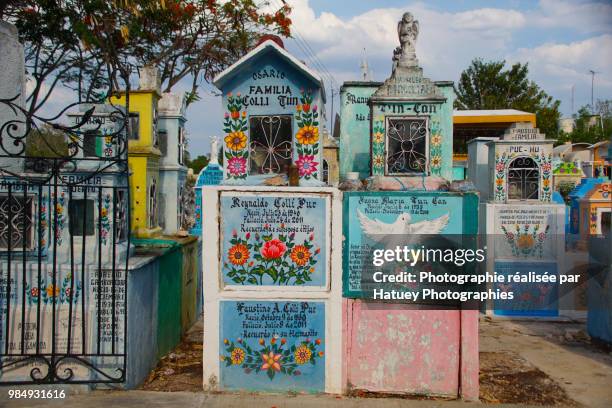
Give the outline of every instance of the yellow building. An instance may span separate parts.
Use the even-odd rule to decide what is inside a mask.
[[[453,179],[464,179],[467,165],[467,145],[468,141],[477,137],[501,137],[504,133],[512,124],[520,122],[529,122],[536,128],[536,114],[513,109],[497,109],[495,110],[457,110],[453,112]]]
[[[129,92],[130,133],[128,137],[128,164],[130,172],[131,222],[131,233],[138,238],[149,238],[161,234],[162,229],[159,225],[159,210],[158,206],[160,185],[159,178],[159,164],[161,153],[159,146],[157,126],[157,107],[160,96],[159,76],[156,68],[152,67],[141,68],[139,89]],[[119,95],[111,98],[111,103],[125,106],[125,93],[119,93]]]

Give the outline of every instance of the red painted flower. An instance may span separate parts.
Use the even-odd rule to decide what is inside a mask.
[[[232,175],[241,175],[245,173],[246,171],[246,159],[243,157],[231,157],[228,161],[228,172]]]
[[[264,258],[269,260],[272,259],[277,259],[283,256],[287,248],[284,243],[277,239],[272,239],[272,240],[265,242],[261,250],[261,253]]]
[[[319,163],[314,161],[315,157],[314,155],[300,155],[296,163],[298,170],[299,174],[301,177],[310,175],[316,172]]]
[[[33,287],[30,292],[32,297],[38,297],[39,295],[39,289],[37,287]]]

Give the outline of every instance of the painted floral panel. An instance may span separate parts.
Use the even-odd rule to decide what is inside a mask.
[[[327,205],[327,199],[320,196],[310,196],[302,194],[245,194],[241,195],[228,193],[221,196],[221,227],[222,237],[221,254],[223,282],[228,285],[318,286],[324,286],[326,282]]]

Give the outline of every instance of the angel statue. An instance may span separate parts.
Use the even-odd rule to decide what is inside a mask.
[[[394,59],[393,67],[401,66],[408,67],[418,65],[418,62],[416,58],[415,49],[416,42],[419,32],[419,23],[409,11],[403,14],[402,18],[398,23],[397,29],[400,42],[400,46],[394,52]]]
[[[419,25],[418,21],[414,19],[413,15],[409,12],[406,12],[398,23],[398,34],[403,54],[407,55],[415,52],[415,46],[416,42],[419,32]]]
[[[219,139],[217,136],[214,136],[210,137],[211,150],[210,159],[210,164],[218,164],[218,152],[219,146],[218,148],[219,143]]]

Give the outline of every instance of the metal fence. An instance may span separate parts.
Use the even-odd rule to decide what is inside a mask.
[[[127,297],[127,268],[129,245],[129,196],[127,154],[128,111],[126,107],[108,105],[106,96],[93,103],[75,103],[66,107],[51,120],[30,115],[16,103],[16,98],[0,99],[0,105],[14,113],[14,118],[0,123],[0,384],[52,383],[119,383],[125,381],[126,369]]]

